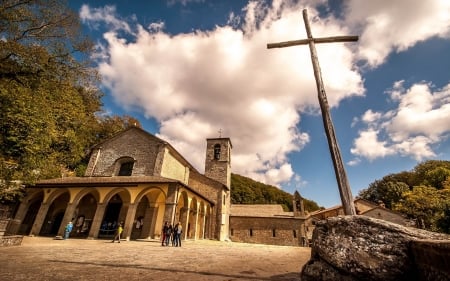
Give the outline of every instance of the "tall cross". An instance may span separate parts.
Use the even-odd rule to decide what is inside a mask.
[[[307,39],[298,40],[267,44],[267,49],[276,48],[280,48],[298,45],[304,45],[308,44],[309,46],[316,84],[318,93],[318,97],[327,138],[330,151],[333,162],[336,178],[345,215],[356,215],[352,194],[346,174],[334,129],[323,83],[317,55],[315,47],[315,43],[349,42],[357,41],[359,36],[339,36],[331,37],[315,38],[312,36],[306,8],[303,11],[303,17],[305,26],[307,33]]]
[[[218,134],[219,132],[219,138],[223,137],[222,136],[222,129],[219,129]]]

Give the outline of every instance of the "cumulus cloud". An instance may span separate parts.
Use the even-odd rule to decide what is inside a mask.
[[[190,160],[199,170],[203,172],[205,139],[209,137],[217,137],[220,128],[223,136],[229,136],[233,144],[233,171],[273,185],[289,182],[296,176],[288,159],[289,153],[300,150],[310,141],[307,133],[299,131],[297,127],[301,119],[299,109],[317,107],[317,96],[308,46],[273,50],[266,50],[267,43],[305,37],[298,6],[286,5],[276,0],[272,6],[263,6],[255,2],[250,2],[244,11],[240,28],[233,26],[218,26],[213,30],[173,35],[164,32],[162,23],[157,23],[146,28],[137,23],[130,34],[134,36],[132,40],[121,37],[114,29],[104,34],[105,41],[103,51],[108,55],[106,59],[99,60],[99,69],[104,83],[119,104],[128,109],[138,108],[161,123],[158,136],[168,141]],[[343,98],[363,94],[362,78],[352,66],[353,53],[345,44],[337,44],[330,48],[318,46],[327,91],[334,93],[329,98],[330,106],[336,106]],[[84,6],[81,13],[84,20],[93,23],[101,23],[101,17],[115,26],[127,26],[114,20],[115,10],[110,8],[94,9]],[[336,23],[325,21],[314,22],[315,35],[345,34],[348,30]],[[234,15],[229,15],[233,23],[239,22]],[[317,12],[310,10],[313,17]]]
[[[97,58],[104,85],[122,108],[139,111],[159,122],[160,128],[158,136],[170,142],[199,170],[203,171],[205,139],[218,136],[219,130],[233,141],[233,171],[273,185],[294,182],[301,177],[294,172],[289,160],[289,154],[300,150],[311,141],[309,135],[299,130],[302,113],[319,111],[315,84],[308,47],[304,46],[267,50],[265,44],[270,43],[306,38],[300,11],[307,7],[314,37],[361,34],[358,44],[316,44],[329,105],[336,108],[343,99],[364,95],[363,79],[355,62],[366,61],[371,68],[380,65],[393,50],[399,52],[433,36],[450,37],[450,2],[441,0],[423,1],[344,1],[345,6],[342,18],[335,18],[332,14],[319,16],[317,5],[327,5],[326,1],[291,1],[273,0],[270,6],[261,1],[250,1],[239,16],[230,12],[227,25],[217,26],[212,30],[198,30],[181,34],[169,34],[164,31],[164,22],[151,23],[144,27],[133,18],[127,21],[118,16],[114,7],[92,8],[86,5],[79,11],[83,22],[95,27],[102,23],[108,26]],[[400,80],[389,93],[398,108],[385,112],[368,111],[359,118],[355,118],[352,125],[360,123],[367,127],[360,131],[351,151],[358,157],[347,164],[356,166],[363,158],[374,159],[398,153],[420,159],[434,155],[432,146],[448,134],[448,125],[442,119],[448,111],[448,88],[433,92],[428,84],[418,84],[404,90]],[[436,126],[427,126],[427,122],[435,122]],[[178,1],[184,5],[190,1]]]
[[[402,81],[397,81],[388,93],[391,99],[398,107],[386,112],[373,112],[369,110],[362,116],[361,120],[367,128],[361,130],[358,137],[354,142],[351,152],[356,155],[365,157],[371,160],[378,158],[397,154],[411,157],[417,160],[421,160],[435,156],[433,146],[448,138],[450,133],[450,124],[449,120],[450,112],[450,83],[442,89],[433,90],[431,84],[425,83],[413,84],[410,88],[405,88]]]
[[[403,0],[399,0],[393,1],[389,0],[369,1],[352,0],[344,2],[346,6],[345,13],[345,19],[348,25],[353,27],[352,29],[361,35],[358,48],[360,58],[366,60],[369,66],[374,67],[379,65],[384,62],[391,51],[401,52],[413,46],[418,42],[426,40],[432,37],[450,38],[450,1],[442,0],[417,1]]]

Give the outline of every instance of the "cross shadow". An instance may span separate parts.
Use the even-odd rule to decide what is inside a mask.
[[[156,267],[143,266],[139,265],[109,263],[83,262],[73,261],[55,260],[47,260],[50,262],[72,264],[77,264],[99,266],[111,267],[118,268],[116,267],[130,268],[141,269],[153,271],[162,271],[174,273],[186,273],[202,275],[207,276],[219,276],[228,278],[232,278],[248,280],[261,280],[276,281],[297,280],[295,279],[284,279],[283,275],[279,275],[272,277],[266,278],[268,277],[258,277],[245,275],[227,274],[203,271],[182,270],[178,269],[172,269]]]

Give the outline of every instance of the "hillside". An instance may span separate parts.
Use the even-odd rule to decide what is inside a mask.
[[[243,176],[236,174],[231,174],[231,204],[282,204],[284,211],[293,211],[293,195],[282,190],[274,186],[264,184]],[[320,208],[313,200],[304,199],[305,210],[311,212]]]

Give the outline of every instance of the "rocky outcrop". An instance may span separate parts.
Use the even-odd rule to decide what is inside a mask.
[[[302,281],[332,281],[350,281],[365,280],[382,281],[394,280],[398,281],[405,280],[420,280],[417,267],[411,249],[411,243],[422,239],[441,240],[449,240],[449,236],[417,229],[404,227],[393,223],[364,216],[341,216],[331,218],[318,222],[314,231],[312,244],[311,259],[303,268],[301,274]]]

